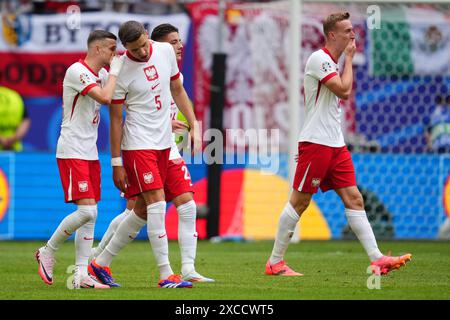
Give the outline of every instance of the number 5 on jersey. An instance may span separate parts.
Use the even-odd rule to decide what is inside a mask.
[[[155,98],[156,109],[159,110],[162,108],[162,103],[160,99],[160,95],[156,95]]]

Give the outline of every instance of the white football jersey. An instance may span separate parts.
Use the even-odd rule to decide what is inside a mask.
[[[108,74],[106,70],[102,68],[96,75],[82,59],[69,67],[66,72],[63,83],[63,116],[60,135],[57,144],[56,157],[65,159],[70,158],[89,160],[98,160],[97,140],[98,134],[98,128],[100,121],[100,104],[86,94],[93,87],[98,85],[102,86],[105,84]]]
[[[118,104],[124,103],[126,107],[126,117],[123,131],[122,150],[162,150],[170,148],[173,142],[170,115],[170,109],[172,99],[170,88],[171,81],[176,80],[180,75],[174,51],[170,44],[151,41],[150,50],[150,59],[146,62],[137,61],[127,50],[123,67],[119,75],[112,103]]]
[[[338,97],[323,84],[333,77],[338,75],[338,65],[336,60],[335,62],[326,48],[322,48],[311,55],[306,64],[304,82],[305,106],[305,121],[299,137],[299,142],[305,141],[332,147],[341,147],[345,145],[343,134],[341,128],[341,110]]]

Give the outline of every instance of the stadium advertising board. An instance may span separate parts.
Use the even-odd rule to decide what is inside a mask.
[[[439,227],[446,216],[443,199],[448,199],[449,187],[447,177],[450,173],[449,157],[444,158],[437,156],[421,155],[365,154],[357,154],[353,158],[357,175],[358,186],[366,199],[366,210],[378,239],[436,239]],[[277,213],[283,208],[290,185],[285,168],[286,155],[281,155],[279,172],[274,175],[265,175],[256,167],[246,163],[239,165],[224,165],[220,211],[220,235],[234,239],[273,239],[278,219]],[[14,178],[14,218],[10,227],[14,227],[13,239],[47,239],[70,208],[64,202],[54,154],[34,153],[21,153],[15,155],[15,173],[13,177],[9,170],[10,164],[8,158],[0,157],[0,167],[9,177],[9,181]],[[319,193],[315,195],[311,205],[300,222],[300,239],[346,239],[352,236],[347,230],[347,222],[342,204],[335,192]],[[101,237],[113,217],[124,209],[125,200],[121,198],[112,180],[109,154],[100,154],[102,169],[102,199],[99,203],[99,213],[95,230],[96,240]],[[196,202],[201,212],[206,204],[207,192],[206,163],[188,166],[192,179]],[[169,204],[167,209],[166,226],[169,239],[176,239],[178,232],[178,215],[173,204]],[[197,222],[197,230],[200,239],[206,237],[206,221],[203,215]],[[1,232],[6,234],[9,219],[7,214],[0,223]],[[147,238],[145,227],[139,234],[139,238]]]
[[[13,192],[12,188],[13,188],[12,182],[14,162],[14,153],[0,153],[0,239],[5,238],[11,238],[13,235],[12,225],[13,213],[13,202],[12,198]]]

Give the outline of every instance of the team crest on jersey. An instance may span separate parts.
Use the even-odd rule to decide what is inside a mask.
[[[314,187],[319,187],[321,181],[320,178],[313,178],[312,181],[311,186]]]
[[[327,61],[326,61],[322,63],[322,70],[325,72],[329,72],[333,70],[331,64]]]
[[[154,180],[152,172],[147,172],[149,173],[145,173],[143,174],[144,182],[144,183],[149,184],[153,183]]]
[[[90,82],[90,78],[88,74],[84,73],[81,73],[80,76],[80,82],[84,85],[88,85],[86,84]]]
[[[153,65],[150,66],[143,69],[146,77],[148,81],[153,81],[159,78],[158,73],[155,66]]]
[[[86,181],[79,181],[78,183],[79,191],[82,192],[87,192],[88,190],[88,182]]]

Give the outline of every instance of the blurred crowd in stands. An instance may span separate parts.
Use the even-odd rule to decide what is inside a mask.
[[[181,1],[173,0],[69,0],[55,0],[51,1],[45,0],[6,0],[2,2],[2,12],[7,11],[12,13],[21,14],[29,13],[36,14],[42,14],[63,13],[67,12],[67,8],[72,5],[76,5],[80,7],[81,12],[94,11],[107,11],[122,12],[152,14],[158,15],[175,13],[184,11]]]
[[[67,12],[67,8],[72,5],[76,5],[80,7],[81,12],[96,11],[110,11],[126,13],[135,13],[161,15],[179,13],[184,11],[184,4],[203,0],[1,0],[2,12],[6,12],[18,14],[42,14],[63,13]],[[268,0],[225,0],[231,2],[268,2]]]

